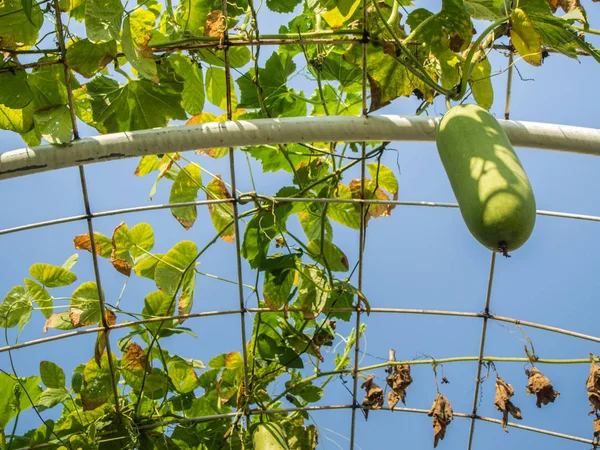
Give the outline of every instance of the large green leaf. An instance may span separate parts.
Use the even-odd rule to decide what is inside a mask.
[[[0,327],[7,328],[11,328],[18,325],[21,331],[31,317],[32,305],[33,299],[27,290],[21,286],[14,286],[5,297],[0,307]]]
[[[98,290],[97,286],[95,282],[85,282],[74,291],[71,297],[69,314],[72,322],[75,328],[83,326],[92,325],[100,323],[102,318],[99,301]]]
[[[299,278],[298,297],[298,305],[302,310],[305,319],[310,320],[317,317],[325,306],[327,300],[329,287],[326,277],[322,270],[315,266],[307,266],[303,267]]]
[[[144,306],[142,313],[143,318],[150,318],[170,316],[174,315],[175,306],[175,302],[172,295],[168,295],[162,291],[156,291],[147,295],[144,300]],[[160,329],[166,328],[175,324],[175,320],[171,321],[146,323],[145,326],[153,333]]]
[[[311,159],[310,150],[300,145],[292,144],[279,146],[275,145],[266,145],[243,147],[242,150],[249,153],[252,157],[260,161],[264,172],[275,172],[280,170],[284,170],[290,173],[302,163],[308,163]]]
[[[178,356],[172,356],[167,363],[168,371],[168,376],[176,390],[181,393],[188,393],[194,391],[199,385],[197,375],[192,364]]]
[[[191,164],[182,168],[177,175],[171,188],[169,199],[169,204],[191,202],[197,201],[198,190],[202,187],[201,169],[197,164]],[[191,228],[197,218],[197,209],[195,205],[172,208],[171,212],[174,216],[186,230]]]
[[[40,361],[40,375],[42,381],[46,387],[50,388],[65,389],[65,374],[62,368],[56,364],[50,361]]]
[[[155,270],[157,265],[160,260],[164,255],[160,254],[156,254],[150,255],[144,258],[140,258],[133,268],[136,275],[148,278],[154,280],[155,274]]]
[[[12,109],[0,104],[0,129],[12,131],[19,133],[27,133],[34,127],[33,114],[33,106],[31,103],[23,109]]]
[[[292,13],[297,5],[301,3],[302,0],[266,0],[266,4],[268,8],[272,11],[280,13]]]
[[[209,204],[208,209],[214,226],[217,232],[222,233],[220,237],[225,241],[231,243],[235,241],[235,234],[234,227],[232,223],[233,219],[233,203],[221,203],[219,204]],[[220,200],[232,198],[221,178],[218,175],[210,181],[206,187],[207,191],[207,200]]]
[[[87,78],[91,77],[96,73],[101,70],[109,63],[115,59],[117,54],[117,46],[114,40],[101,43],[94,43],[86,38],[70,42],[67,48],[66,59],[67,64],[71,69]]]
[[[39,110],[34,113],[34,122],[42,137],[50,144],[66,144],[71,140],[72,132],[72,121],[69,108],[65,105],[61,105],[47,109]]]
[[[367,168],[373,179],[377,181],[377,185],[385,189],[389,192],[394,195],[398,193],[398,182],[396,177],[392,170],[384,165],[375,163],[367,163]]]
[[[104,76],[98,76],[86,84],[94,121],[92,125],[102,132],[110,132],[129,131],[152,128],[163,127],[168,123],[169,119],[185,119],[186,115],[180,104],[180,95],[165,87],[160,86],[146,80],[133,80],[121,85],[116,81]]]
[[[105,351],[101,357],[99,365],[94,358],[90,359],[85,366],[83,373],[83,383],[81,391],[81,400],[84,411],[89,411],[97,408],[107,402],[113,393],[112,384],[112,379],[108,362],[108,357]],[[113,367],[117,366],[113,355]],[[114,376],[118,379],[118,374],[115,370]]]
[[[286,255],[271,257],[265,262],[276,263],[275,267],[265,271],[263,283],[263,293],[265,304],[272,310],[277,310],[284,306],[287,302],[293,285],[296,271],[295,264],[297,259],[297,255]],[[285,263],[289,262],[288,266],[281,262]]]
[[[32,407],[31,400],[35,405],[42,391],[39,385],[41,379],[36,376],[32,376],[17,379],[5,372],[0,372],[0,429],[4,429],[11,419],[21,412],[26,410]]]
[[[248,48],[244,46],[229,47],[229,59],[230,67],[234,69],[243,67],[251,61],[252,54]],[[198,49],[198,55],[201,60],[213,66],[225,67],[224,50],[216,49],[212,49]]]
[[[512,25],[510,32],[512,43],[519,54],[525,61],[535,66],[542,65],[542,52],[540,38],[536,31],[530,18],[524,10],[518,8],[512,11],[511,18]]]
[[[170,63],[177,75],[183,79],[182,104],[183,108],[189,113],[193,115],[199,114],[204,110],[205,96],[204,81],[201,67],[198,65],[178,54],[169,56]]]
[[[0,5],[0,42],[2,47],[6,49],[16,49],[24,47],[28,48],[36,43],[38,39],[38,32],[42,25],[43,21],[43,15],[41,9],[37,4],[32,6],[29,19],[23,8],[21,0],[4,0]]]
[[[128,230],[128,237],[132,245],[129,249],[132,256],[136,259],[147,254],[154,246],[154,232],[150,224],[142,222]]]
[[[215,67],[209,67],[206,72],[206,96],[209,102],[223,110],[227,110],[227,98],[226,75],[223,69]],[[235,109],[237,106],[237,97],[233,83],[233,79],[230,78],[231,109]]]
[[[333,203],[328,206],[327,213],[328,217],[337,222],[350,228],[356,229],[360,229],[360,209],[357,204],[349,203]],[[334,198],[343,199],[353,199],[351,190],[348,186],[340,184],[336,189]]]
[[[65,402],[69,400],[70,398],[68,391],[64,388],[58,389],[53,388],[49,388],[44,390],[40,396],[37,403],[38,406],[41,406],[47,409],[52,408],[57,405]]]
[[[330,241],[333,239],[333,230],[330,222],[326,215],[323,217],[323,211],[325,207],[321,204],[315,203],[311,203],[306,205],[304,209],[297,214],[301,225],[308,239],[311,240],[319,239],[323,238]],[[329,204],[326,206],[328,210]]]
[[[53,288],[67,286],[76,281],[77,277],[73,272],[67,270],[60,266],[55,266],[43,263],[36,263],[29,268],[30,275],[44,286],[48,288]]]
[[[503,9],[503,3],[507,3],[505,0],[465,0],[464,4],[467,12],[473,19],[494,21],[504,16],[503,10],[509,10],[510,5],[506,4],[507,9]]]
[[[149,11],[142,9],[137,9],[132,13],[127,15],[123,23],[122,37],[121,41],[124,53],[132,67],[143,77],[155,83],[158,83],[158,74],[154,56],[148,44],[152,36],[154,29],[155,16]]]
[[[2,104],[9,108],[16,109],[21,109],[28,105],[33,99],[33,95],[27,81],[27,71],[19,70],[17,71],[0,73],[0,86],[3,86],[0,90],[0,104]]]
[[[28,76],[28,82],[32,91],[34,99],[36,111],[42,108],[54,107],[68,104],[68,97],[64,74],[64,68],[60,65],[53,65],[51,66],[45,66],[34,69]],[[72,77],[72,88],[79,87],[75,77]]]
[[[53,312],[53,302],[51,297],[48,291],[44,287],[39,285],[29,278],[25,278],[24,281],[26,286],[29,293],[33,298],[41,310],[42,314],[47,318],[51,316]]]
[[[120,0],[87,0],[85,4],[85,25],[87,38],[93,42],[119,40],[121,27],[122,18],[124,11],[123,6]]]
[[[346,272],[349,270],[348,261],[346,256],[341,249],[328,240],[315,239],[310,241],[307,247],[310,252],[309,256],[316,262],[326,266],[331,270],[335,272]]]
[[[184,272],[187,268],[188,272],[194,274],[194,262],[198,253],[197,248],[195,243],[191,241],[183,241],[178,243],[165,254],[162,259],[157,265],[155,272],[155,280],[157,287],[170,296],[174,295],[181,283]]]

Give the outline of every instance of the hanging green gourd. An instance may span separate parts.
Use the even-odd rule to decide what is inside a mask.
[[[536,218],[536,205],[534,195],[528,178],[506,134],[496,119],[485,109],[473,104],[463,104],[452,108],[444,115],[437,128],[436,143],[440,157],[459,205],[461,214],[472,235],[483,245],[493,251],[499,251],[508,256],[508,252],[518,249],[527,241],[533,230]]]
[[[258,425],[253,433],[253,448],[256,450],[289,450],[289,448],[286,435],[283,429],[279,424],[272,422],[262,423]]]

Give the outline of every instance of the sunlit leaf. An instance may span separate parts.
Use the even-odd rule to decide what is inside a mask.
[[[67,64],[71,69],[87,78],[91,77],[116,58],[117,54],[117,46],[116,42],[112,40],[108,42],[95,44],[86,38],[70,42],[67,47],[66,60]]]
[[[56,313],[51,315],[46,321],[43,328],[43,332],[47,333],[48,329],[52,328],[64,330],[70,330],[74,328],[69,311],[64,311],[66,312]]]
[[[106,351],[101,358],[101,365],[99,366],[93,358],[86,363],[83,373],[83,383],[81,391],[81,400],[84,411],[89,411],[97,408],[107,402],[112,395],[112,379]],[[116,367],[116,360],[113,359],[113,367]],[[114,376],[117,376],[116,370]]]
[[[192,365],[182,358],[177,356],[172,356],[167,364],[168,370],[168,375],[176,390],[181,393],[188,393],[194,391],[198,386],[198,377]]]
[[[317,239],[309,242],[307,247],[310,252],[310,257],[316,262],[326,266],[331,270],[335,272],[345,272],[349,270],[348,261],[346,255],[334,244],[330,241]]]
[[[487,20],[494,21],[503,17],[502,9],[503,0],[465,0],[465,9],[473,19],[480,20]]]
[[[542,53],[540,39],[531,21],[526,12],[519,8],[513,10],[511,16],[512,26],[510,32],[512,43],[522,58],[527,62],[535,66],[542,65]]]
[[[292,13],[297,5],[301,3],[302,0],[267,0],[266,3],[267,7],[272,11],[280,13]]]
[[[373,180],[376,180],[378,185],[394,195],[398,194],[398,182],[396,177],[394,173],[387,167],[381,164],[373,163],[367,164],[367,168]]]
[[[171,189],[169,200],[169,204],[177,203],[194,202],[197,198],[198,192],[202,185],[201,171],[199,166],[195,164],[190,164],[181,169],[176,177]],[[197,209],[195,205],[171,208],[171,212],[186,230],[192,227],[197,217]]]
[[[35,44],[38,39],[38,32],[42,25],[43,21],[43,15],[40,7],[36,4],[32,5],[29,19],[23,8],[21,0],[4,0],[0,5],[0,10],[2,13],[0,17],[0,42],[5,49],[16,49],[25,46],[26,48]]]
[[[174,295],[182,283],[182,278],[184,275],[184,271],[194,273],[194,262],[197,256],[198,251],[195,243],[191,241],[183,241],[178,243],[163,256],[161,261],[157,265],[155,272],[155,281],[157,286],[168,295]]]
[[[0,104],[2,104],[9,108],[16,109],[16,110],[21,109],[28,105],[33,99],[33,95],[27,81],[27,72],[20,70],[15,70],[17,71],[0,73],[0,86],[3,86],[0,90]]]
[[[42,314],[47,318],[51,316],[53,312],[53,302],[51,297],[47,290],[42,286],[39,285],[29,278],[25,278],[24,281],[26,286],[29,293],[33,298],[41,310]]]
[[[0,327],[5,328],[11,328],[18,325],[21,331],[31,317],[32,305],[32,298],[28,291],[23,286],[14,286],[4,298],[2,303],[0,306]]]
[[[57,389],[65,387],[65,374],[62,368],[56,364],[50,361],[40,361],[40,373],[41,379],[45,386],[49,388],[57,388]]]
[[[182,105],[185,110],[192,115],[199,114],[204,110],[205,96],[204,80],[202,70],[200,66],[178,54],[174,54],[169,57],[170,64],[179,77],[183,78],[184,87],[181,95],[182,99]]]
[[[72,121],[69,108],[65,105],[55,107],[34,112],[34,122],[42,137],[50,144],[66,144],[71,140],[72,134]]]
[[[148,47],[148,43],[151,39],[154,28],[155,16],[149,11],[142,9],[137,9],[126,16],[123,22],[123,28],[121,40],[124,53],[132,67],[143,77],[155,83],[158,83],[158,73],[152,50]]]
[[[305,266],[302,270],[299,283],[298,292],[298,304],[301,309],[306,320],[313,319],[319,315],[324,307],[327,300],[328,295],[326,291],[329,287],[327,279],[322,270],[314,266]]]
[[[473,66],[469,83],[474,97],[478,105],[485,109],[489,110],[492,106],[494,99],[494,93],[491,78],[491,65],[489,59],[485,58]]]
[[[217,232],[222,233],[220,237],[225,241],[230,243],[234,242],[235,238],[234,228],[232,223],[233,219],[233,203],[220,203],[218,204],[209,204],[208,208],[210,213],[211,219]],[[211,180],[206,187],[207,191],[207,200],[215,200],[232,199],[231,195],[218,174]]]
[[[352,203],[333,203],[328,206],[327,215],[333,220],[352,229],[360,229],[360,208],[356,205]],[[348,186],[340,184],[337,188],[335,198],[344,199],[352,199],[352,192]]]
[[[119,40],[121,27],[122,18],[124,11],[123,6],[120,0],[88,0],[85,6],[85,18],[84,22],[88,39],[93,42]]]
[[[0,104],[0,129],[12,131],[19,133],[27,133],[34,127],[33,114],[33,105],[30,104],[23,109],[12,109]]]
[[[47,288],[54,288],[63,286],[67,286],[75,282],[77,278],[75,274],[61,267],[43,263],[36,263],[29,268],[30,275]]]
[[[206,96],[209,102],[223,110],[227,110],[227,104],[228,100],[227,98],[226,75],[224,70],[216,67],[211,67],[206,70],[206,78],[205,82],[206,86]],[[237,105],[237,98],[233,83],[233,79],[230,79],[231,108],[235,109]]]
[[[361,3],[361,0],[340,0],[335,2],[335,7],[322,13],[323,18],[331,28],[338,28],[345,24],[350,19]]]
[[[72,323],[75,328],[101,323],[101,314],[98,290],[97,286],[95,282],[85,282],[78,287],[72,294],[70,304],[69,315]]]
[[[42,392],[38,400],[37,405],[49,409],[61,403],[67,402],[70,398],[69,394],[67,390],[63,388],[58,389],[52,388],[48,388]]]
[[[42,391],[41,387],[39,386],[40,378],[36,376],[31,376],[17,380],[14,376],[5,372],[0,372],[0,429],[4,429],[11,419],[21,412],[31,408],[37,401]]]
[[[164,255],[160,254],[155,254],[153,255],[149,255],[144,258],[139,260],[133,268],[136,275],[148,278],[154,280],[155,272],[156,267],[159,261]]]

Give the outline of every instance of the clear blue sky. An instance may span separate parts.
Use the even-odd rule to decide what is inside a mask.
[[[478,312],[483,310],[491,254],[473,239],[455,208],[396,207],[391,217],[373,220],[368,227],[364,266],[364,292],[373,307],[415,308]],[[531,239],[509,259],[497,258],[491,305],[492,313],[598,335],[600,276],[600,223],[539,216]],[[514,72],[511,119],[600,128],[599,64],[583,56],[579,62],[553,53],[539,69],[517,61],[521,76]],[[361,365],[376,364],[387,358],[389,348],[396,348],[398,358],[476,356],[479,345],[482,319],[373,313],[367,320],[366,340],[361,341]],[[600,216],[600,158],[539,150],[516,149],[535,192],[538,209]],[[499,374],[517,390],[513,402],[523,410],[522,424],[590,438],[593,430],[585,388],[588,365],[539,365],[561,394],[555,403],[538,410],[534,397],[525,394],[526,377],[521,363],[496,364]],[[84,212],[77,168],[0,182],[0,229]],[[84,221],[0,236],[0,297],[22,281],[32,263],[43,262],[60,265],[74,252],[72,237],[88,232]],[[392,143],[382,162],[398,175],[400,200],[447,202],[455,201],[433,143]],[[133,177],[137,159],[86,166],[92,211],[100,211],[147,204],[153,177]],[[356,445],[365,450],[389,446],[428,450],[432,444],[431,418],[421,414],[372,412],[367,422],[357,414]],[[187,321],[199,338],[182,335],[165,340],[166,349],[207,362],[213,355],[241,349],[239,315],[233,315]],[[154,227],[158,244],[154,250],[164,252],[181,239],[191,239],[201,246],[215,234],[206,209],[199,208],[199,219],[190,231],[184,231],[167,210],[93,220],[96,230],[108,235],[123,220],[130,226],[146,221]],[[38,374],[39,360],[50,360],[69,370],[93,357],[94,335],[87,335],[12,352],[19,376]],[[474,448],[491,450],[509,448],[584,449],[586,445],[513,429],[507,435],[499,425],[477,422]],[[527,328],[538,355],[544,358],[586,358],[589,352],[600,353],[598,344]],[[458,362],[437,370],[451,381],[441,388],[457,412],[471,413],[476,363]],[[237,287],[201,276],[198,280],[193,312],[238,308]],[[349,448],[350,410],[312,413],[319,428],[321,449]],[[485,355],[523,357],[523,335],[517,327],[493,321],[489,323]],[[408,390],[407,407],[429,409],[436,392],[431,366],[413,366],[413,383]],[[236,278],[234,246],[220,241],[201,260],[200,270],[231,279]],[[120,306],[132,311],[141,311],[144,296],[154,289],[152,281],[131,277]],[[466,449],[470,421],[457,417],[438,448]],[[344,250],[352,266],[358,258],[358,233],[334,224],[335,242]],[[115,303],[126,279],[102,261],[101,272],[107,302]],[[321,404],[351,404],[352,378],[346,377],[346,387],[337,379],[329,385]],[[260,164],[252,163],[259,190],[270,195],[291,178],[285,174],[260,174]],[[500,419],[494,408],[494,373],[483,385],[479,414]],[[492,112],[499,118],[503,116],[506,73],[493,77],[496,97]],[[216,161],[204,156],[190,154],[198,163],[230,180],[227,158]],[[43,321],[38,311],[19,337],[19,342],[42,337]],[[413,114],[418,103],[401,98],[377,114]],[[80,282],[93,280],[91,256],[84,252],[74,269]],[[252,191],[244,154],[236,152],[239,190]],[[261,32],[275,32],[289,17],[269,14],[262,17]],[[0,130],[0,152],[24,146],[19,136]],[[170,182],[164,180],[151,204],[167,203]],[[600,24],[599,6],[583,0],[592,24]],[[491,59],[494,72],[507,67],[507,58],[497,54]],[[37,427],[36,418],[30,414],[18,426]],[[345,337],[353,324],[338,323],[338,331]],[[7,353],[1,353],[0,368],[10,370]],[[244,281],[251,284],[255,275],[245,266]],[[430,112],[441,115],[446,107],[439,102]],[[113,342],[126,333],[120,330],[110,335]],[[375,371],[382,388],[386,373]],[[423,6],[438,10],[438,2],[429,2]],[[73,288],[66,288],[56,294],[68,296]],[[14,344],[15,332],[9,331],[9,340]],[[96,131],[83,127],[84,136]],[[275,49],[265,48],[265,58]],[[302,76],[295,79],[302,88]],[[333,352],[324,356],[331,362]],[[52,410],[45,417],[56,417]]]

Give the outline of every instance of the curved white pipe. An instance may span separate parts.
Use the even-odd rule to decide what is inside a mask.
[[[244,120],[162,128],[111,134],[82,139],[63,146],[48,145],[11,151],[0,154],[0,180],[46,171],[106,161],[146,155],[223,147],[235,147],[251,145],[320,142],[401,141],[435,141],[435,129],[439,119],[415,116],[382,115],[365,117],[310,117]],[[553,124],[499,120],[514,146],[562,151],[600,156],[600,129],[595,129]]]

